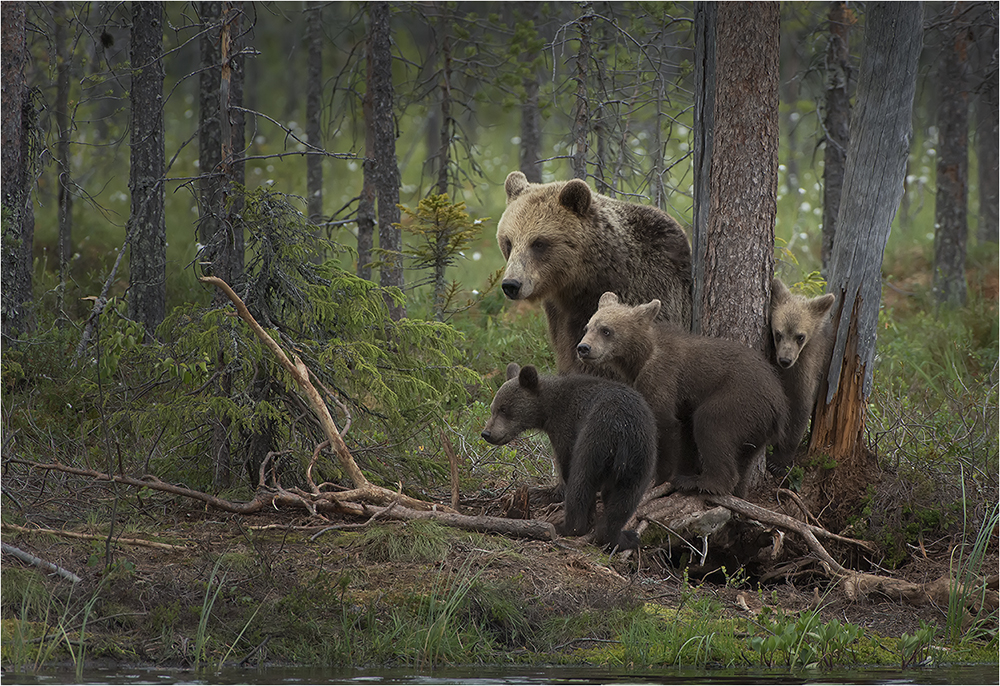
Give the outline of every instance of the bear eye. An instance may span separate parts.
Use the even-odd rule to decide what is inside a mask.
[[[505,258],[505,259],[509,258],[511,251],[511,241],[508,239],[504,239],[502,243],[502,252]]]
[[[783,337],[781,333],[779,332],[774,332],[774,338],[776,343],[780,343]]]
[[[805,341],[805,335],[801,333],[800,333],[795,336],[795,341],[800,345],[802,345]]]
[[[549,242],[543,239],[536,239],[531,245],[531,249],[539,253],[544,253],[550,246]]]
[[[603,327],[600,329],[600,333],[605,337],[609,337],[612,335],[612,331],[607,327]]]

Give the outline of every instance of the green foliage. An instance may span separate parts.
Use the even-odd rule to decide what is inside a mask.
[[[750,646],[760,657],[761,663],[769,667],[783,664],[791,670],[823,668],[829,669],[845,660],[848,649],[862,637],[864,632],[860,627],[834,619],[824,624],[820,622],[819,613],[815,611],[802,612],[798,617],[789,617],[765,607],[758,622],[767,635],[751,637]]]
[[[934,626],[921,621],[919,630],[912,635],[904,632],[898,642],[901,668],[905,669],[922,664],[929,656],[936,631]]]
[[[949,637],[953,643],[991,637],[995,642],[997,635],[998,614],[996,608],[989,613],[986,609],[987,584],[982,577],[987,553],[1000,521],[1000,504],[994,503],[979,525],[974,542],[969,546],[970,526],[963,496],[963,534],[961,544],[952,551],[949,596],[946,618],[946,629]]]
[[[436,320],[442,321],[458,289],[453,285],[449,291],[445,278],[446,269],[454,264],[461,252],[479,235],[481,226],[488,218],[472,220],[467,212],[465,202],[453,203],[447,194],[432,195],[420,200],[415,211],[403,205],[398,206],[411,221],[395,225],[414,236],[418,240],[403,251],[413,260],[412,268],[432,270],[432,275],[428,280],[433,286],[433,311]],[[421,285],[419,281],[413,287]]]

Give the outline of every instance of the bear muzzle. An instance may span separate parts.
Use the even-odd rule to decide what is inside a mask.
[[[521,281],[513,279],[505,279],[502,283],[502,289],[507,298],[514,300],[518,300],[522,285]]]
[[[778,357],[777,360],[779,366],[783,369],[788,369],[794,364],[794,360],[790,358],[786,357]]]
[[[577,355],[579,359],[585,361],[591,359],[592,351],[591,347],[589,344],[581,342],[577,347]]]

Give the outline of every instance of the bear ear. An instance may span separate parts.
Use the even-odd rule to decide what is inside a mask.
[[[559,203],[579,216],[583,216],[589,212],[592,200],[592,195],[590,187],[583,181],[579,179],[575,179],[568,182],[559,194]]]
[[[507,365],[506,371],[506,379],[509,380],[517,377],[520,371],[520,367],[516,362],[512,362]]]
[[[613,292],[608,291],[604,293],[599,300],[598,309],[613,305],[616,305],[620,303],[618,296]]]
[[[505,188],[508,204],[517,197],[527,190],[529,183],[525,175],[520,171],[512,171],[507,177],[505,183]]]
[[[835,302],[835,298],[834,294],[824,294],[826,295],[813,299],[809,304],[810,308],[816,317],[821,319],[827,315],[830,311]]]
[[[779,278],[775,277],[772,279],[771,290],[771,303],[772,307],[785,302],[790,298],[791,292]]]
[[[528,365],[521,369],[518,377],[520,386],[530,391],[537,391],[539,382],[539,378],[537,368],[532,365]]]
[[[636,308],[637,311],[641,318],[642,318],[649,322],[654,321],[661,308],[661,301],[657,299],[653,299],[652,301]]]

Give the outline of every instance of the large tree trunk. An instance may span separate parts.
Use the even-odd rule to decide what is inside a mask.
[[[164,208],[165,189],[164,185],[165,163],[164,139],[163,96],[164,69],[162,62],[163,9],[162,2],[137,2],[132,4],[132,30],[130,56],[132,72],[131,89],[131,148],[129,185],[131,192],[130,235],[130,284],[128,294],[128,317],[144,325],[147,335],[151,337],[165,316],[166,296],[166,246]]]
[[[322,98],[323,83],[322,76],[323,33],[322,28],[322,2],[307,2],[306,7],[306,33],[305,38],[308,48],[306,90],[306,133],[308,145],[314,148],[322,148],[321,132]],[[307,169],[307,215],[310,223],[317,224],[323,221],[323,157],[311,150],[306,159]]]
[[[967,61],[969,26],[963,16],[967,3],[957,2],[947,6],[948,17],[943,16],[941,56],[937,64],[938,93],[937,102],[937,124],[938,134],[936,180],[937,189],[935,207],[935,242],[933,291],[938,305],[963,305],[966,299],[965,261],[968,230],[967,219],[968,171],[968,123],[969,97],[967,87]]]
[[[395,145],[394,89],[393,85],[389,2],[373,2],[368,5],[369,22],[368,45],[368,88],[371,98],[373,143],[372,154],[366,162],[372,164],[372,176],[377,195],[379,244],[381,252],[380,286],[403,288],[402,239],[398,224],[400,220],[399,199],[399,175]],[[405,316],[405,308],[387,300],[390,315],[397,320]]]
[[[455,126],[452,113],[452,59],[449,26],[453,19],[446,3],[439,3],[440,11],[438,45],[441,58],[440,95],[441,99],[436,161],[437,169],[437,194],[448,194],[449,176],[451,166],[450,151]]]
[[[767,341],[767,314],[772,273],[778,163],[778,4],[734,2],[717,4],[713,126],[707,213],[700,207],[703,225],[695,227],[695,276],[697,297],[693,303],[693,329],[701,334],[734,339],[763,352]],[[696,197],[704,201],[703,190]],[[708,78],[704,87],[711,88]]]
[[[2,88],[2,142],[0,148],[2,159],[2,201],[3,211],[2,240],[2,333],[4,346],[17,345],[11,336],[23,334],[31,325],[29,304],[32,299],[32,257],[34,218],[30,190],[31,165],[29,143],[34,127],[34,109],[29,97],[25,73],[29,58],[26,40],[26,4],[22,2],[4,2],[2,6]]]
[[[214,242],[220,234],[222,208],[221,143],[220,89],[221,81],[221,49],[219,29],[221,20],[221,1],[210,0],[196,5],[203,26],[200,41],[199,110],[199,167],[201,174],[199,182],[199,241],[206,248],[203,257],[206,263],[214,261]],[[213,300],[217,303],[221,302],[219,294],[215,294]],[[209,263],[205,272],[210,273],[212,268]]]
[[[829,35],[826,54],[826,89],[824,125],[824,186],[821,254],[823,275],[828,275],[830,257],[837,226],[849,135],[850,109],[850,64],[849,41],[850,28],[853,21],[853,11],[849,11],[844,0],[836,0],[830,3],[829,20]]]
[[[918,60],[922,43],[922,17],[920,4],[908,2],[893,3],[883,2],[869,5],[864,47],[847,159],[839,223],[833,247],[828,288],[837,298],[833,317],[836,334],[830,367],[817,401],[809,452],[829,455],[837,464],[832,473],[819,477],[819,496],[832,506],[832,514],[846,511],[865,491],[869,455],[864,441],[865,409],[871,389],[881,287],[880,266],[893,218],[900,202],[911,135],[911,119]]]

